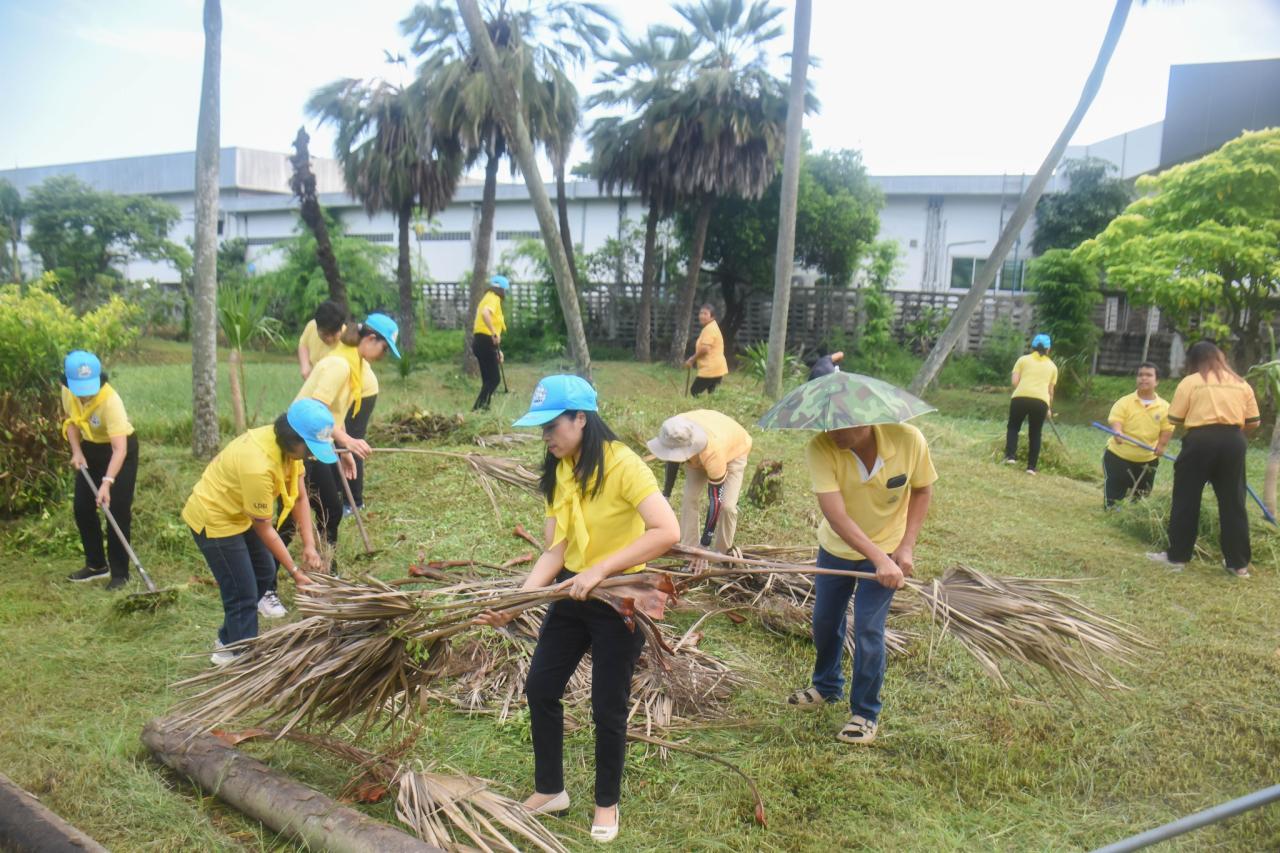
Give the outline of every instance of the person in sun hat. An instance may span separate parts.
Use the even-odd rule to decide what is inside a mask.
[[[724,338],[717,321],[714,306],[709,303],[700,306],[698,320],[702,328],[695,343],[695,353],[684,362],[686,367],[697,367],[697,375],[691,386],[690,395],[696,397],[702,393],[714,391],[729,371],[724,350]]]
[[[1006,433],[1005,464],[1016,464],[1018,440],[1023,420],[1028,421],[1028,461],[1026,470],[1028,474],[1036,474],[1041,444],[1041,434],[1046,417],[1051,417],[1054,392],[1058,376],[1058,369],[1048,354],[1051,347],[1050,335],[1042,333],[1034,335],[1031,344],[1032,352],[1019,358],[1012,371],[1012,392]]]
[[[397,346],[398,326],[392,318],[383,313],[371,313],[362,322],[347,324],[335,350],[318,362],[295,399],[313,399],[323,403],[334,417],[333,441],[337,446],[347,451],[335,462],[326,462],[316,457],[305,462],[311,503],[326,541],[331,547],[337,544],[339,527],[344,515],[343,489],[339,477],[355,480],[361,471],[359,465],[372,453],[370,446],[364,439],[351,435],[345,428],[348,413],[361,414],[364,396],[363,387],[365,365],[381,359],[389,353],[397,358],[401,357]],[[286,542],[294,532],[293,524],[286,523],[284,530]]]
[[[592,652],[591,696],[595,735],[595,808],[591,838],[604,843],[616,838],[632,674],[644,643],[643,631],[630,631],[620,615],[604,601],[588,598],[598,583],[614,575],[643,571],[646,561],[664,553],[679,540],[679,525],[648,466],[616,436],[599,415],[595,390],[582,378],[568,374],[545,377],[534,390],[529,410],[514,425],[540,427],[546,448],[540,486],[546,505],[545,548],[521,588],[557,587],[571,595],[548,606],[526,680],[535,764],[535,792],[524,804],[535,813],[567,811],[570,803],[563,776],[564,719],[561,700],[567,683],[587,650]],[[480,621],[499,628],[512,619],[512,612],[489,612]]]
[[[314,537],[302,460],[312,456],[323,465],[337,463],[333,442],[335,422],[331,411],[316,400],[306,398],[295,401],[273,424],[251,429],[229,443],[206,467],[180,514],[218,583],[225,617],[215,640],[212,662],[219,666],[230,663],[238,652],[234,644],[258,635],[258,604],[269,583],[273,589],[278,565],[283,565],[299,586],[310,582],[294,561],[277,529],[289,517],[303,539],[303,563],[310,571],[321,571],[322,563]],[[272,516],[277,498],[283,503],[279,521],[273,524]]]
[[[702,409],[679,414],[664,421],[657,436],[647,442],[648,449],[659,459],[667,463],[663,494],[669,498],[681,462],[685,464],[685,485],[680,516],[681,544],[700,545],[725,553],[733,546],[738,514],[737,505],[752,444],[751,435],[733,419],[719,412]],[[703,524],[699,518],[699,498],[705,488],[708,500],[708,510]]]
[[[479,364],[482,380],[482,386],[472,411],[487,409],[494,393],[501,382],[501,363],[503,359],[501,348],[501,338],[507,329],[502,306],[510,285],[508,278],[502,275],[495,275],[491,278],[487,291],[479,302],[473,326],[472,350]]]
[[[103,523],[97,511],[98,506],[109,508],[126,539],[131,533],[131,514],[139,457],[138,441],[119,394],[112,388],[98,358],[90,352],[78,350],[69,353],[64,362],[61,401],[65,417],[61,428],[71,448],[71,465],[76,471],[73,504],[73,511],[85,558],[85,566],[67,577],[71,582],[85,582],[111,574],[106,589],[117,590],[127,585],[130,564],[126,548],[114,531],[107,528],[105,552]],[[97,485],[96,493],[79,471],[86,468]]]

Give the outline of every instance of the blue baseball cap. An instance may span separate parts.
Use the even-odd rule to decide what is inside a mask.
[[[509,289],[510,285],[509,279],[505,276],[499,274],[491,277],[489,285],[505,290]]]
[[[1051,348],[1051,344],[1050,335],[1043,333],[1039,333],[1034,336],[1031,343],[1032,349],[1043,346],[1046,350]]]
[[[587,381],[577,375],[552,375],[541,380],[535,388],[531,400],[529,411],[515,422],[513,426],[542,426],[567,411],[598,411],[596,392]]]
[[[363,325],[375,332],[387,342],[391,352],[398,360],[401,356],[397,347],[398,325],[395,320],[383,313],[374,313],[368,315],[364,321]]]
[[[100,361],[94,354],[81,350],[70,352],[64,362],[65,376],[68,388],[73,395],[82,397],[96,395],[101,387],[100,377],[102,370]]]
[[[334,419],[327,406],[313,398],[303,398],[292,403],[286,413],[287,422],[301,436],[316,459],[329,465],[338,461],[333,442]]]

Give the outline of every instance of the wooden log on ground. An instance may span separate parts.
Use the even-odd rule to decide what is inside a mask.
[[[443,853],[439,849],[349,807],[345,806],[248,756],[213,736],[170,727],[167,720],[157,719],[149,722],[143,729],[141,740],[160,761],[235,808],[274,830],[297,838],[310,849],[346,853]]]
[[[38,853],[107,853],[105,848],[47,808],[33,795],[19,787],[6,777],[0,774],[0,850]]]

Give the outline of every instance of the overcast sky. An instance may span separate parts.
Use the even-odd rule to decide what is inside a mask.
[[[822,64],[811,72],[823,109],[805,122],[817,148],[858,148],[873,174],[960,174],[1034,171],[1073,107],[1109,19],[1113,0],[815,0],[811,52]],[[0,0],[1,169],[194,149],[203,42],[200,0]],[[304,121],[313,134],[313,153],[330,155],[333,134],[307,120],[301,107],[312,90],[336,78],[405,74],[384,62],[384,49],[409,54],[397,23],[412,6],[401,0],[223,0],[222,144],[285,151]],[[1074,142],[1092,142],[1162,119],[1170,64],[1280,57],[1280,0],[1154,0],[1134,8],[1098,98]],[[612,3],[632,33],[656,21],[678,22],[669,5],[651,0]],[[773,49],[781,74],[791,45],[792,2],[782,2],[787,31]],[[573,161],[586,157],[580,145]]]

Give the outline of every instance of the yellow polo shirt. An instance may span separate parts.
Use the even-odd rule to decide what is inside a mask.
[[[101,444],[109,444],[112,437],[133,435],[134,429],[129,420],[121,398],[114,389],[109,389],[105,399],[89,414],[87,431],[80,426],[81,440]],[[68,418],[77,418],[87,407],[65,386],[61,387],[61,401],[63,410]]]
[[[1049,388],[1057,383],[1058,369],[1050,357],[1033,352],[1019,358],[1012,371],[1019,374],[1019,382],[1011,397],[1028,397],[1051,403]]]
[[[704,469],[711,483],[720,483],[726,476],[728,462],[748,455],[752,447],[752,439],[749,433],[733,419],[719,412],[711,410],[695,410],[679,415],[699,425],[707,433],[707,445],[702,451],[687,461],[690,466]]]
[[[313,318],[304,328],[299,339],[299,345],[307,348],[309,358],[313,368],[335,348],[336,344],[332,345],[325,343],[318,333],[317,325]],[[362,361],[362,399],[376,395],[379,391],[379,385],[376,375],[368,361]],[[340,330],[339,337],[343,334]]]
[[[473,334],[490,334],[489,329],[484,322],[483,315],[486,308],[492,311],[492,323],[494,331],[499,335],[504,334],[507,328],[502,308],[502,298],[496,293],[490,290],[483,296],[478,305],[473,328]]]
[[[1170,403],[1157,395],[1154,400],[1144,402],[1136,391],[1117,400],[1111,409],[1107,419],[1109,424],[1119,423],[1124,434],[1150,446],[1156,446],[1162,433],[1172,433],[1175,427],[1168,419]],[[1156,459],[1157,455],[1113,436],[1107,443],[1107,449],[1116,456],[1134,463],[1147,463]]]
[[[712,378],[723,377],[729,372],[724,351],[724,339],[717,322],[713,320],[702,328],[695,345],[695,351],[705,345],[711,348],[706,355],[697,358],[697,377],[702,378]]]
[[[182,512],[182,518],[192,530],[212,538],[221,538],[237,535],[249,529],[253,519],[271,518],[275,507],[275,500],[282,495],[278,484],[301,475],[301,462],[297,460],[286,461],[275,437],[273,424],[248,431],[230,442],[208,465],[193,490]]]
[[[553,501],[547,506],[546,517],[557,519],[552,545],[566,540],[565,568],[576,573],[591,567],[605,557],[632,543],[645,532],[645,522],[637,510],[642,501],[659,490],[654,474],[637,454],[620,441],[606,443],[604,484],[599,494],[583,496],[575,478],[565,475],[573,463],[565,459],[557,470],[557,486]],[[627,568],[626,573],[643,571],[645,564]]]
[[[1168,412],[1169,419],[1176,425],[1184,425],[1188,429],[1210,425],[1231,425],[1242,426],[1260,422],[1260,414],[1254,391],[1247,382],[1224,376],[1224,381],[1213,380],[1207,381],[1197,372],[1184,377],[1178,384]]]
[[[294,400],[312,398],[323,402],[328,408],[337,424],[342,424],[352,403],[352,392],[350,383],[351,369],[345,358],[335,355],[329,355],[320,360],[315,366]]]
[[[828,433],[819,433],[806,446],[806,457],[815,494],[840,492],[847,514],[871,540],[886,553],[891,553],[901,542],[905,534],[911,490],[928,486],[938,479],[925,438],[917,428],[908,424],[874,425],[878,456],[882,464],[864,484],[854,451],[839,449]],[[852,560],[867,559],[843,541],[824,517],[818,529],[818,541],[822,548],[833,555]]]

